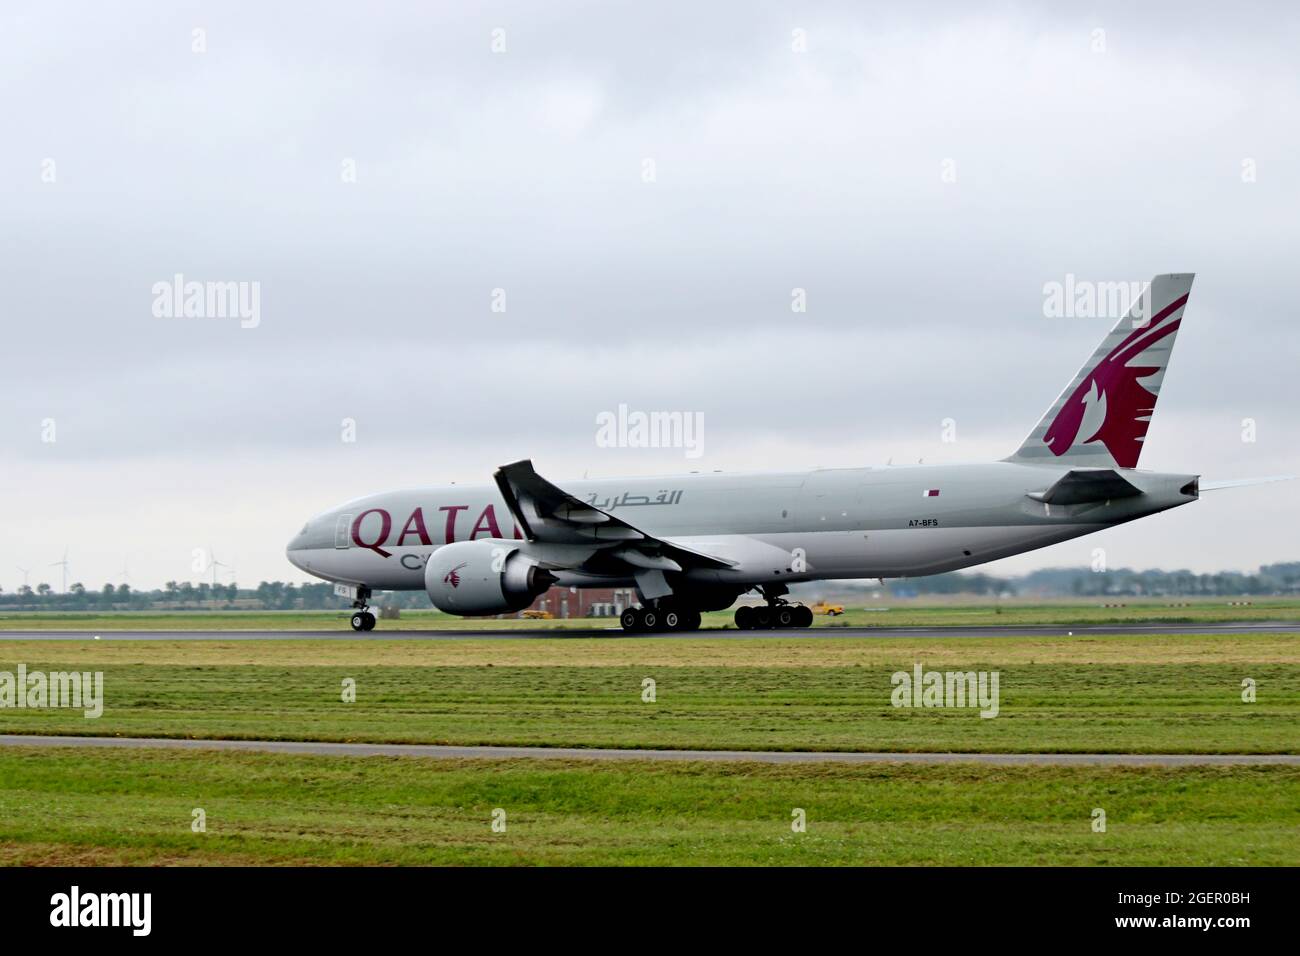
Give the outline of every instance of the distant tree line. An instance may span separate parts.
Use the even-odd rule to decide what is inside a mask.
[[[168,581],[162,589],[136,590],[125,584],[106,584],[97,590],[88,589],[80,582],[72,583],[66,593],[58,593],[46,582],[35,587],[23,586],[13,592],[0,591],[0,610],[81,611],[113,611],[295,610],[347,609],[352,601],[334,595],[333,585],[325,582],[296,584],[277,581],[259,583],[256,589],[241,588],[236,585]],[[377,592],[372,598],[372,605],[406,608],[427,608],[431,604],[423,591]]]
[[[1300,595],[1300,562],[1286,562],[1261,566],[1254,574],[1230,571],[1199,574],[1186,569],[1170,571],[1155,569],[1141,571],[1123,568],[1098,573],[1082,569],[1045,569],[1031,573],[1018,580],[1019,590],[1027,594],[1052,594],[1078,596],[1167,596],[1182,597],[1201,596]]]
[[[1300,561],[1263,565],[1257,573],[1225,572],[1199,574],[1186,570],[1136,570],[1124,568],[1098,572],[1077,568],[1042,569],[1021,576],[1004,578],[983,573],[951,573],[925,577],[887,580],[882,589],[894,597],[947,594],[1061,597],[1146,596],[1155,597],[1300,595]],[[0,610],[92,611],[308,610],[348,609],[350,600],[336,596],[330,583],[261,582],[254,590],[230,585],[168,581],[162,589],[136,590],[125,584],[106,584],[95,591],[78,582],[70,585],[67,594],[55,592],[48,583],[21,587],[12,593],[0,589]],[[409,609],[431,607],[424,591],[376,592],[371,604]],[[838,582],[842,588],[874,587],[866,583]],[[822,585],[802,585],[796,589],[801,591]]]
[[[1011,595],[1018,596],[1067,597],[1140,596],[1159,597],[1300,595],[1300,561],[1263,565],[1255,574],[1231,571],[1199,574],[1186,569],[1170,571],[1159,569],[1138,570],[1122,568],[1098,572],[1085,568],[1055,568],[1038,570],[1024,575],[1004,578],[982,573],[952,573],[920,578],[892,579],[885,582],[884,590],[892,596],[931,594]]]

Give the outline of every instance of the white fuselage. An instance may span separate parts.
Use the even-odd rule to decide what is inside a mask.
[[[1195,500],[1194,476],[1124,470],[1124,477],[1142,490],[1141,496],[1076,505],[1048,505],[1034,498],[1070,470],[1063,466],[994,462],[981,464],[841,469],[765,474],[708,473],[666,477],[583,480],[563,484],[569,494],[663,541],[729,560],[730,568],[696,568],[685,573],[690,583],[744,587],[809,580],[917,576],[950,571],[1040,548]],[[328,580],[377,589],[422,589],[427,557],[442,545],[465,540],[523,538],[498,488],[451,485],[384,493],[352,501],[313,518],[288,546],[287,556],[298,568]],[[610,587],[633,584],[633,577],[557,571],[561,585]]]

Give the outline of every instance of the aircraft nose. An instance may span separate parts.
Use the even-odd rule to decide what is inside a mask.
[[[285,553],[288,561],[300,570],[308,570],[302,556],[307,546],[307,537],[310,525],[304,525],[302,530],[290,540],[286,547]]]

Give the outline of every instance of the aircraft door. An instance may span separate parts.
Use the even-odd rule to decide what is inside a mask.
[[[351,541],[350,533],[353,517],[351,514],[343,514],[338,516],[336,523],[335,536],[335,543],[334,545],[336,549],[345,549],[350,547]]]

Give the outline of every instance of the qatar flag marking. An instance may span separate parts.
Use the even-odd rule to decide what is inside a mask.
[[[940,493],[940,489],[928,489],[923,492],[923,497],[937,497]]]

